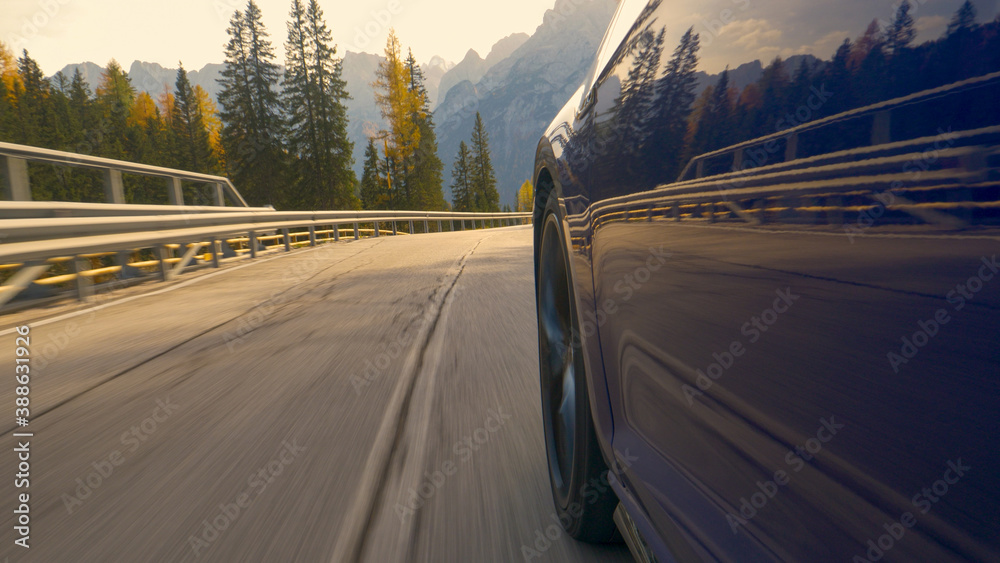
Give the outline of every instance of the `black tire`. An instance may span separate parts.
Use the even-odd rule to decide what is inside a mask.
[[[539,242],[539,262],[536,274],[540,377],[543,421],[550,482],[554,502],[560,522],[568,535],[579,540],[594,543],[604,543],[621,540],[612,517],[619,500],[608,484],[608,469],[600,452],[589,403],[585,369],[577,329],[577,313],[574,306],[573,290],[569,275],[569,265],[558,217],[556,195],[549,197],[543,217]]]

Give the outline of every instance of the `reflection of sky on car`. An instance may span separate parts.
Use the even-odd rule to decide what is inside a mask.
[[[653,28],[657,29],[666,26],[665,51],[671,51],[685,31],[692,26],[701,39],[699,70],[714,74],[720,72],[728,65],[732,68],[756,60],[766,64],[776,56],[787,57],[798,54],[811,54],[828,61],[845,38],[854,39],[862,34],[873,19],[885,24],[892,21],[899,1],[841,0],[834,2],[817,2],[810,0],[664,0]],[[961,0],[911,0],[911,12],[917,31],[916,43],[937,38],[945,31],[948,21],[961,4]],[[992,20],[996,16],[998,6],[995,0],[976,1],[980,22]],[[645,6],[644,2],[626,2],[617,22],[632,22]],[[610,37],[610,44],[618,45],[628,31],[628,23],[616,25]],[[600,55],[605,63],[611,55],[608,48]]]
[[[581,108],[593,82],[606,67],[630,32],[638,33],[647,28],[655,34],[665,27],[661,64],[665,63],[685,31],[691,27],[700,37],[698,70],[712,75],[758,60],[765,66],[776,57],[786,59],[795,55],[810,54],[822,60],[830,60],[837,48],[845,39],[856,40],[874,20],[884,27],[892,22],[901,0],[873,2],[866,0],[846,0],[838,2],[817,3],[811,0],[653,0],[649,2],[624,0],[608,29],[597,58],[588,76],[587,87],[571,99]],[[948,22],[964,0],[910,0],[911,13],[917,33],[914,44],[936,39],[945,32]],[[629,65],[621,65],[617,77],[609,77],[600,88],[595,115],[602,122],[620,94],[621,84],[626,80]],[[979,23],[991,20],[998,15],[998,0],[980,0],[975,3]],[[632,28],[644,10],[653,15],[640,27]]]

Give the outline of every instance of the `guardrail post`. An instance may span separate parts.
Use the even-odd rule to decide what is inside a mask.
[[[211,185],[212,187],[214,206],[221,207],[225,206],[225,200],[223,184],[219,183],[215,183]]]
[[[380,230],[378,222],[373,222],[374,232],[374,237],[376,237],[376,238],[380,236]]]
[[[439,220],[437,222],[437,232],[443,232],[443,221]]]
[[[284,238],[284,244],[286,252],[291,252],[291,238],[289,229],[285,228],[282,231]]]
[[[121,204],[125,204],[124,192],[122,178],[122,174],[120,170],[110,169],[104,170],[104,179],[105,197],[106,203]]]
[[[354,229],[354,238],[355,240],[359,240],[360,236],[359,235],[359,225],[356,221],[353,225]]]
[[[797,159],[798,132],[792,133],[787,137],[787,142],[785,154],[785,162],[788,162]]]
[[[871,145],[877,145],[891,142],[891,115],[890,110],[883,110],[874,114],[873,124],[871,134]]]
[[[757,209],[756,217],[761,224],[765,224],[768,222],[767,209],[767,203],[765,199],[758,199],[754,204],[754,208]]]
[[[715,223],[715,206],[714,202],[708,202],[705,207],[706,208],[705,212],[707,215],[707,219],[708,223]]]
[[[332,226],[334,233],[334,241],[337,242],[340,240],[339,229],[339,225],[336,224],[332,225]]]
[[[135,272],[129,273],[126,269],[129,263],[129,259],[132,255],[132,251],[120,251],[116,253],[114,260],[115,265],[122,267],[118,274],[118,279],[125,279],[128,277],[134,277]]]
[[[220,268],[221,266],[220,260],[219,256],[221,252],[221,245],[218,239],[213,238],[210,247],[212,255],[212,263],[214,268]]]
[[[4,186],[4,193],[5,199],[12,201],[31,201],[31,194],[27,160],[7,156],[7,157],[0,156],[3,161],[5,181]]]
[[[74,257],[72,262],[76,276],[77,297],[82,302],[86,302],[93,296],[94,292],[92,280],[88,277],[82,274],[90,268],[88,260],[80,257]]]
[[[451,219],[450,222],[450,232],[455,232],[455,223],[454,219]]]
[[[308,227],[309,231],[309,235],[310,245],[311,247],[315,247],[317,244],[315,230],[315,226],[310,226]]]
[[[409,234],[415,234],[414,222],[413,220],[409,220]]]
[[[679,222],[682,220],[680,211],[680,207],[678,202],[673,202],[672,207],[672,211],[673,217],[675,222]]]
[[[257,257],[258,249],[258,245],[256,233],[252,231],[248,235],[248,241],[250,252],[251,259],[255,259]]]
[[[170,205],[184,205],[182,186],[181,179],[173,177],[166,180],[168,193],[168,198]]]
[[[832,210],[827,210],[826,215],[827,223],[831,225],[841,225],[844,223],[843,200],[841,197],[830,197],[825,199],[825,206],[835,208]]]
[[[159,261],[159,272],[160,281],[165,282],[168,280],[170,249],[164,245],[159,245],[156,249],[156,254]]]

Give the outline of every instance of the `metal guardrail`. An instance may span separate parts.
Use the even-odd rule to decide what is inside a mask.
[[[4,178],[4,200],[27,202],[32,200],[28,166],[29,161],[102,171],[104,179],[105,203],[126,204],[122,173],[163,178],[170,205],[184,206],[182,181],[205,183],[212,187],[214,206],[225,206],[227,195],[240,207],[248,207],[247,203],[229,180],[224,177],[197,173],[92,156],[0,142],[0,165]]]
[[[158,278],[165,281],[175,278],[192,265],[220,267],[224,261],[255,257],[262,253],[340,240],[342,234],[354,238],[401,233],[400,222],[407,226],[405,232],[414,235],[421,224],[423,233],[430,233],[432,222],[438,231],[462,229],[531,222],[531,213],[463,213],[403,211],[345,211],[279,212],[269,208],[251,208],[227,178],[0,142],[0,164],[6,201],[0,201],[0,276],[6,277],[5,285],[0,286],[0,307],[28,289],[48,289],[75,283],[79,299],[87,300],[94,292],[94,281],[108,278],[140,280]],[[101,171],[104,175],[106,203],[84,203],[32,201],[28,162],[39,162]],[[122,173],[164,178],[170,205],[147,205],[125,204]],[[212,186],[215,206],[184,206],[182,182],[197,182]],[[238,206],[225,207],[227,196]]]
[[[339,241],[342,234],[358,240],[364,234],[375,237],[387,234],[401,234],[400,223],[406,224],[406,234],[416,234],[419,224],[423,233],[430,233],[432,223],[438,232],[464,230],[470,226],[474,229],[529,223],[531,213],[465,213],[398,211],[282,212],[265,209],[245,209],[216,212],[183,213],[184,208],[175,207],[161,215],[113,216],[111,212],[122,212],[121,206],[101,204],[74,204],[72,208],[82,216],[17,218],[0,221],[0,271],[17,267],[17,271],[0,289],[0,306],[33,285],[47,287],[75,281],[79,298],[85,300],[93,295],[93,279],[127,273],[131,276],[167,281],[175,278],[194,263],[219,267],[224,261],[256,257],[263,252],[291,251],[293,247]],[[15,216],[26,208],[22,202],[0,202],[0,217]],[[54,266],[68,264],[71,272],[42,278]],[[113,257],[117,263],[112,265],[94,264],[105,257]]]

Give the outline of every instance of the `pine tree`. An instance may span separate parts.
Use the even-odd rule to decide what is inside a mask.
[[[481,115],[477,112],[472,138],[470,176],[469,188],[472,198],[472,204],[475,210],[481,212],[491,212],[499,210],[499,196],[497,190],[495,173],[492,165],[489,147],[489,139]]]
[[[775,132],[778,128],[777,121],[789,105],[788,95],[789,81],[785,68],[784,62],[780,57],[776,57],[764,70],[757,83],[761,96],[761,103],[752,119],[752,136],[756,137],[766,135]]]
[[[683,145],[692,104],[695,98],[694,90],[697,84],[696,74],[700,44],[700,37],[690,27],[683,35],[666,66],[663,76],[657,82],[658,99],[656,103],[657,109],[651,120],[653,133],[650,137],[649,142],[659,155],[653,167],[652,177],[645,180],[655,182],[674,181],[682,166]]]
[[[685,161],[704,153],[710,152],[728,145],[731,141],[731,109],[728,67],[721,74],[716,84],[705,91],[704,108],[696,123],[691,143],[686,152]]]
[[[24,50],[22,56],[17,60],[20,88],[15,83],[15,90],[17,114],[17,129],[15,135],[17,142],[33,146],[46,147],[48,141],[53,135],[54,120],[47,102],[50,95],[51,85],[35,60],[31,58],[27,50]]]
[[[386,205],[385,185],[382,181],[380,173],[381,165],[381,158],[373,139],[369,139],[365,152],[362,176],[359,189],[362,208],[368,210],[384,209]]]
[[[79,68],[77,68],[74,72],[71,82],[69,95],[71,106],[76,118],[81,124],[85,124],[92,117],[92,108],[91,91]]]
[[[404,179],[410,198],[411,208],[421,210],[442,210],[445,204],[442,187],[442,176],[443,164],[437,154],[437,143],[428,95],[424,84],[423,73],[410,50],[405,65],[410,78],[409,92],[418,99],[418,110],[411,116],[418,129],[419,139],[416,150],[405,167],[406,175]]]
[[[824,77],[828,90],[835,94],[827,103],[831,114],[839,113],[853,107],[853,84],[852,75],[848,65],[852,44],[850,40],[845,38],[836,51],[832,60],[824,69]]]
[[[664,30],[655,35],[650,29],[645,29],[633,46],[636,52],[632,66],[622,85],[621,93],[616,104],[618,108],[616,117],[618,157],[619,162],[627,162],[640,152],[641,146],[650,133],[650,117],[654,110],[657,92],[657,75],[659,71],[664,37]]]
[[[116,60],[112,59],[102,75],[101,83],[96,90],[96,104],[104,125],[99,129],[104,133],[98,141],[98,152],[103,156],[125,160],[129,159],[130,155],[127,149],[129,145],[129,128],[127,123],[135,97],[136,92],[128,76]]]
[[[293,0],[288,29],[286,72],[284,82],[286,111],[289,117],[289,149],[297,158],[297,200],[301,208],[355,208],[359,205],[354,195],[353,146],[347,135],[347,114],[344,103],[349,97],[342,76],[341,60],[335,58],[336,47],[331,45],[332,39],[323,17],[323,13],[316,0],[310,0],[307,7],[301,0]]]
[[[452,169],[452,202],[453,210],[457,212],[471,212],[476,210],[473,201],[471,170],[473,157],[465,141],[461,141],[458,153]]]
[[[178,70],[175,85],[171,124],[171,141],[175,165],[182,169],[196,172],[209,173],[217,172],[210,143],[209,135],[197,95],[191,85],[182,63]]]
[[[970,0],[966,0],[953,16],[947,27],[947,36],[951,37],[956,34],[970,31],[975,27],[976,9]]]
[[[274,61],[274,52],[263,24],[259,7],[251,0],[244,12],[236,12],[231,19],[227,32],[230,38],[226,47],[226,60],[220,83],[222,87],[219,98],[222,109],[220,115],[223,121],[222,144],[225,153],[227,174],[252,205],[270,204],[281,207],[285,202],[285,155],[283,141],[284,127],[277,87],[280,72]]]
[[[915,37],[915,30],[913,17],[909,13],[912,7],[908,0],[904,0],[897,9],[893,22],[886,31],[886,45],[889,53],[894,57],[899,56],[901,52],[909,47]]]

